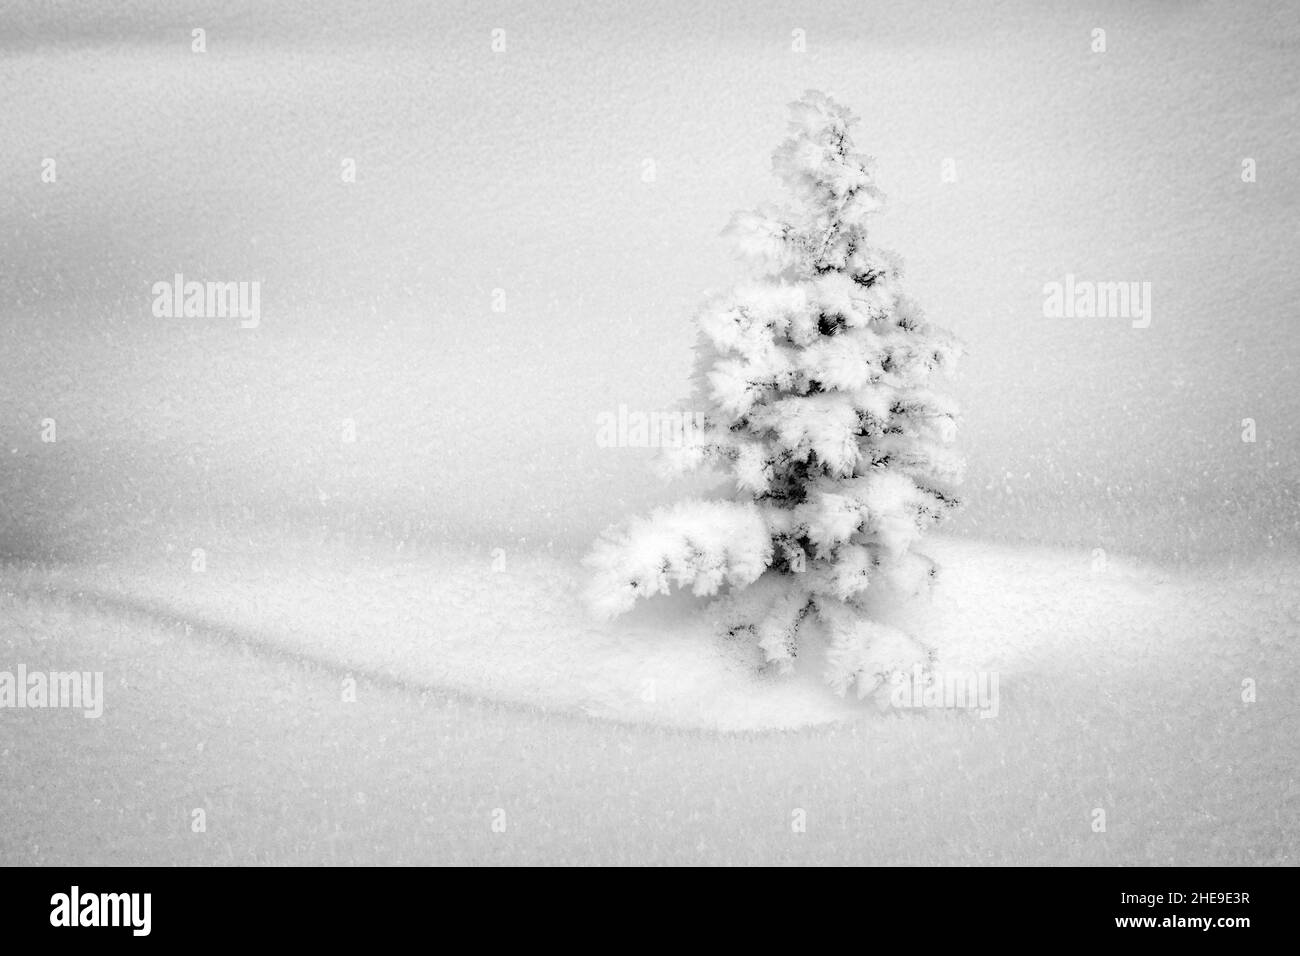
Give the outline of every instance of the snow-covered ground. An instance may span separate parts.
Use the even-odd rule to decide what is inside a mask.
[[[940,671],[996,674],[996,709],[904,709],[886,701],[844,701],[830,695],[810,665],[789,679],[757,676],[752,648],[728,647],[702,634],[690,599],[650,602],[625,620],[599,627],[584,619],[574,597],[577,563],[566,555],[518,555],[494,572],[490,556],[305,547],[274,554],[215,553],[201,574],[182,556],[132,567],[8,568],[3,588],[3,653],[30,668],[105,671],[104,716],[56,710],[3,712],[0,860],[7,862],[416,862],[1295,863],[1300,814],[1297,683],[1300,679],[1300,560],[1170,571],[1088,553],[988,546],[949,538],[932,549],[948,569],[930,597],[895,612],[891,619],[938,648]],[[190,832],[194,809],[206,810],[207,833]],[[1093,832],[1096,809],[1106,811],[1106,831]]]
[[[1297,863],[1300,617],[1300,337],[1295,333],[1299,24],[1293,3],[1048,7],[1030,0],[969,4],[840,1],[632,6],[396,1],[378,13],[340,0],[212,6],[201,0],[128,0],[109,6],[17,3],[0,14],[0,668],[103,670],[108,685],[101,719],[63,710],[0,710],[0,862],[704,862]],[[787,680],[759,672],[753,647],[713,639],[689,596],[647,602],[611,626],[592,623],[577,607],[579,556],[607,524],[681,496],[650,476],[650,449],[601,447],[598,415],[663,410],[685,398],[700,293],[738,278],[720,230],[734,211],[776,196],[769,155],[784,131],[784,104],[809,87],[828,89],[859,112],[889,200],[879,238],[907,260],[909,292],[969,346],[953,386],[965,409],[958,437],[970,461],[965,508],[933,549],[945,572],[932,594],[882,614],[939,650],[941,670],[998,676],[997,716],[841,700],[826,693],[812,646]],[[261,324],[155,317],[151,287],[179,273],[203,281],[261,282]],[[1152,283],[1151,325],[1045,317],[1044,286],[1065,278]],[[207,834],[190,832],[193,810],[207,810]]]

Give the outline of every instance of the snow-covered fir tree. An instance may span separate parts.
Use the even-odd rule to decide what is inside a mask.
[[[926,655],[909,637],[871,619],[868,598],[880,588],[918,590],[935,575],[935,564],[913,549],[924,529],[954,508],[964,462],[952,448],[958,409],[930,386],[932,377],[952,366],[960,349],[952,335],[925,322],[920,309],[900,291],[901,264],[893,255],[869,245],[867,224],[884,200],[873,179],[873,159],[855,150],[849,134],[857,117],[822,93],[810,91],[791,106],[790,136],[773,154],[773,169],[792,195],[792,204],[737,214],[727,229],[754,276],[700,311],[694,407],[705,412],[703,434],[672,454],[672,469],[716,468],[729,478],[722,500],[689,500],[605,532],[586,561],[595,573],[587,599],[595,612],[610,618],[631,608],[636,599],[684,586],[701,595],[724,594],[715,606],[722,627],[732,634],[751,633],[771,664],[788,670],[807,631],[824,641],[827,681],[840,695],[853,687],[861,697]]]

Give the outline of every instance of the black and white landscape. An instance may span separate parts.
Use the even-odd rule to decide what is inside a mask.
[[[1300,19],[1293,4],[787,3],[217,3],[138,0],[99,6],[25,0],[0,13],[0,864],[877,864],[1296,865],[1300,838],[1300,243]]]

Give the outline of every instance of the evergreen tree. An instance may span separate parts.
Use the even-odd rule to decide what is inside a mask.
[[[704,431],[672,455],[675,471],[710,467],[729,477],[725,500],[690,500],[606,532],[586,561],[595,573],[588,597],[594,611],[609,618],[630,609],[636,598],[687,586],[701,596],[726,591],[715,607],[727,632],[753,634],[771,664],[788,670],[805,631],[816,630],[825,643],[826,679],[840,695],[853,686],[861,697],[926,654],[906,636],[869,618],[868,595],[882,587],[915,591],[936,574],[934,563],[912,549],[924,529],[954,508],[964,462],[951,448],[958,409],[931,387],[931,377],[953,365],[960,348],[950,334],[926,323],[919,308],[900,291],[900,261],[868,243],[867,219],[883,205],[870,157],[855,151],[849,133],[857,118],[826,95],[811,90],[791,106],[790,136],[773,154],[773,168],[793,197],[792,205],[736,214],[727,230],[754,277],[704,306],[698,317],[700,336],[694,380],[697,408],[704,411]]]

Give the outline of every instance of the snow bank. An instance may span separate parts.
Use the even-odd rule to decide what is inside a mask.
[[[326,664],[343,675],[378,677],[479,698],[627,722],[733,731],[775,729],[869,719],[898,708],[902,698],[861,702],[834,697],[821,681],[824,649],[811,642],[788,676],[765,672],[753,642],[714,635],[702,600],[683,595],[654,599],[613,624],[592,621],[579,598],[587,580],[575,557],[546,554],[463,554],[447,550],[411,555],[371,548],[364,552],[316,543],[270,551],[208,551],[197,573],[192,555],[179,552],[148,561],[8,572],[9,588],[48,590],[120,615],[141,615],[167,622],[188,638],[223,638],[274,654]],[[991,546],[966,540],[935,538],[928,549],[944,569],[932,592],[905,603],[876,609],[882,622],[905,631],[935,650],[940,675],[996,677],[997,714],[1115,694],[1167,681],[1171,674],[1235,662],[1221,677],[1226,707],[1235,700],[1241,679],[1261,677],[1260,655],[1270,647],[1294,652],[1300,628],[1300,563],[1293,561],[1175,574],[1096,553]]]

